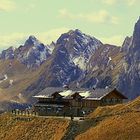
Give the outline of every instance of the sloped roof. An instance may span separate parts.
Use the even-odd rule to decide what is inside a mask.
[[[71,98],[71,96],[76,92],[72,90],[65,90],[59,93],[63,98]]]
[[[100,100],[111,92],[115,90],[116,90],[116,92],[124,99],[128,99],[125,96],[115,89],[113,88],[114,89],[109,88],[105,89],[83,89],[81,88],[69,89],[58,87],[49,87],[45,89],[39,93],[35,96],[33,97],[40,98],[51,98],[52,96],[52,94],[57,93],[59,93],[63,98],[68,99],[72,98],[72,94],[73,96],[76,92],[77,93],[81,96],[84,98],[82,99],[93,100]]]
[[[103,98],[103,97],[107,95],[112,91],[115,89],[111,89],[109,88],[107,89],[99,89],[91,90],[89,93],[91,94],[89,96],[85,97],[86,99],[99,100]]]
[[[52,94],[56,93],[57,91],[58,93],[64,91],[64,88],[62,87],[48,87],[46,88],[40,92],[36,95],[33,97],[38,98],[48,98],[52,96]]]

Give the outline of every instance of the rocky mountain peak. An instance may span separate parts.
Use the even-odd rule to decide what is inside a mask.
[[[29,37],[25,42],[24,46],[27,46],[25,47],[30,46],[34,46],[35,45],[36,47],[39,43],[40,45],[40,41],[34,36],[33,35],[29,36]]]
[[[58,46],[65,47],[71,58],[70,58],[74,63],[74,64],[84,70],[86,69],[86,64],[89,60],[91,56],[99,46],[101,46],[102,43],[97,39],[88,35],[87,35],[83,33],[78,29],[74,30],[70,30],[70,31],[66,33],[61,35],[58,40],[57,39],[56,46]]]
[[[2,53],[0,55],[0,59],[11,59],[15,58],[19,60],[21,63],[25,64],[28,68],[37,67],[41,65],[51,54],[51,51],[49,50],[49,46],[47,46],[40,42],[35,36],[31,35],[25,42],[24,45],[20,45],[17,49],[15,49],[12,47],[11,47],[6,50],[2,51]]]
[[[49,47],[40,42],[35,36],[31,35],[25,42],[25,44],[17,49],[17,56],[19,59],[19,60],[30,68],[31,67],[37,67],[39,66],[50,56],[51,52],[49,49]]]
[[[71,30],[67,33],[70,35],[74,35],[74,34],[76,35],[80,34],[78,35],[83,34],[82,31],[78,30],[80,29],[74,29],[76,30]]]
[[[12,46],[7,49],[2,51],[2,53],[0,55],[0,59],[13,59],[14,57],[14,52],[15,48]]]
[[[125,46],[129,44],[131,37],[127,36],[126,37],[124,41],[122,46]]]
[[[37,39],[34,35],[30,35],[29,38],[31,40],[37,40]]]
[[[139,18],[135,25],[133,35],[131,39],[132,40],[127,42],[129,43],[125,43],[128,41],[125,41],[124,45],[127,49],[128,51],[126,52],[125,59],[123,65],[124,68],[123,69],[122,73],[120,74],[120,78],[118,84],[119,82],[118,86],[122,92],[123,92],[129,97],[132,99],[133,98],[140,95],[139,91],[140,91],[140,59],[140,27],[140,18]],[[128,39],[127,37],[127,40],[130,40]]]
[[[52,53],[55,47],[56,47],[56,44],[53,40],[50,45],[48,47],[51,53]]]
[[[82,33],[79,29],[75,29],[75,32],[80,33]]]
[[[128,53],[129,49],[129,47],[130,47],[132,43],[132,39],[133,39],[131,35],[131,37],[127,36],[124,41],[121,48],[121,51],[125,53]]]
[[[136,50],[138,47],[140,51],[140,18],[139,18],[135,25],[133,35],[133,49],[135,46]]]
[[[135,64],[140,61],[140,55],[139,57],[140,49],[140,18],[139,18],[134,27],[134,30],[133,35],[129,44],[128,43],[129,50],[127,51],[126,58],[127,62],[131,65]]]

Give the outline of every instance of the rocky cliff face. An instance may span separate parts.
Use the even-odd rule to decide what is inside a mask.
[[[27,91],[35,88],[35,87],[39,89],[45,88],[47,86],[59,86],[68,85],[80,78],[81,76],[85,74],[87,66],[88,63],[91,57],[94,53],[102,44],[100,41],[93,37],[91,37],[88,35],[86,35],[79,30],[72,30],[67,33],[61,35],[55,44],[55,46],[50,60],[48,63],[48,64],[45,69],[46,69],[40,77],[38,81],[32,85],[30,87]]]
[[[120,52],[128,53],[130,46],[131,42],[132,44],[132,38],[133,40],[132,36],[130,37],[127,36],[124,41],[120,50],[122,51]]]
[[[89,60],[94,53],[96,49],[100,47],[103,44],[100,41],[95,38],[85,34],[80,31],[81,30],[75,29],[77,30],[70,30],[69,32],[62,35],[61,35],[59,39],[57,40],[56,45],[60,45],[66,48],[68,53],[70,54],[70,58],[72,62],[82,70],[85,70],[86,68],[86,66]]]
[[[119,89],[123,92],[131,99],[132,99],[140,95],[140,63],[140,18],[135,25],[135,26],[133,34],[132,39],[125,47],[129,48],[128,49],[125,56],[125,60],[123,64],[123,71],[121,72],[118,84]]]
[[[3,50],[1,54],[0,55],[0,59],[7,59],[5,60],[10,59],[14,59],[14,47],[11,47],[6,50]]]
[[[77,82],[79,86],[86,88],[106,88],[110,87],[115,86],[116,83],[118,79],[119,71],[121,67],[121,60],[123,56],[121,52],[120,54],[120,48],[115,46],[106,44],[107,45],[101,45],[95,52],[92,56],[87,64],[87,68],[83,75],[81,75],[79,79],[75,82]]]
[[[30,36],[25,42],[25,44],[20,46],[19,48],[15,49],[12,47],[11,47],[6,50],[2,51],[1,56],[0,54],[0,59],[6,60],[9,59],[16,59],[20,61],[20,62],[24,64],[29,68],[37,67],[41,65],[51,54],[51,52],[48,47],[49,46],[46,46],[38,40],[33,36]]]

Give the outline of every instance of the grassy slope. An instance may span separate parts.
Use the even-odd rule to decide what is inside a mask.
[[[61,139],[65,133],[67,128],[69,124],[69,121],[60,119],[55,119],[37,118],[32,118],[32,120],[31,121],[19,120],[18,121],[13,118],[16,118],[9,115],[5,114],[5,115],[0,116],[0,140],[61,140]]]
[[[139,140],[140,138],[140,97],[135,100],[131,102],[121,105],[112,106],[100,107],[95,110],[95,112],[94,112],[89,115],[89,119],[91,119],[91,121],[96,119],[97,121],[99,120],[98,124],[94,127],[91,127],[87,130],[76,137],[76,140],[86,140],[84,139],[93,140],[135,140]]]
[[[44,70],[44,64],[46,67],[47,63],[44,63],[40,68],[36,70],[32,70],[27,68],[16,60],[9,61],[11,60],[8,60],[4,61],[0,61],[0,75],[8,74],[8,79],[0,83],[0,101],[7,100],[16,99],[20,101],[21,102],[25,100],[18,97],[19,93],[23,93],[23,91],[38,79],[38,78]],[[14,80],[13,85],[11,86],[9,86],[9,82],[11,79]],[[9,65],[11,62],[12,66],[10,67]]]
[[[0,117],[0,139],[5,140],[17,140],[21,139],[40,140],[74,140],[72,139],[81,140],[139,140],[140,138],[140,97],[135,100],[129,103],[112,106],[100,107],[96,109],[93,113],[91,113],[85,121],[77,122],[71,122],[67,120],[59,119],[34,118],[33,117],[31,121],[26,121],[20,120],[16,121],[14,116],[10,116],[6,114],[1,116]]]
[[[140,112],[138,113],[126,113],[122,115],[117,115],[110,117],[107,118],[100,122],[97,126],[93,127],[92,127],[85,132],[76,137],[76,140],[139,140],[140,138]]]
[[[140,97],[138,97],[138,98],[134,100],[124,104],[120,104],[112,106],[98,107],[95,111],[91,113],[88,117],[92,119],[93,118],[95,118],[105,116],[116,115],[125,113],[130,112],[140,111]]]

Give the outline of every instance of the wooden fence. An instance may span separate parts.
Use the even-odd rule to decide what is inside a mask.
[[[32,116],[38,116],[38,113],[32,110],[20,110],[16,109],[11,111],[12,115],[19,116],[19,115],[22,116],[29,116],[27,117]]]

